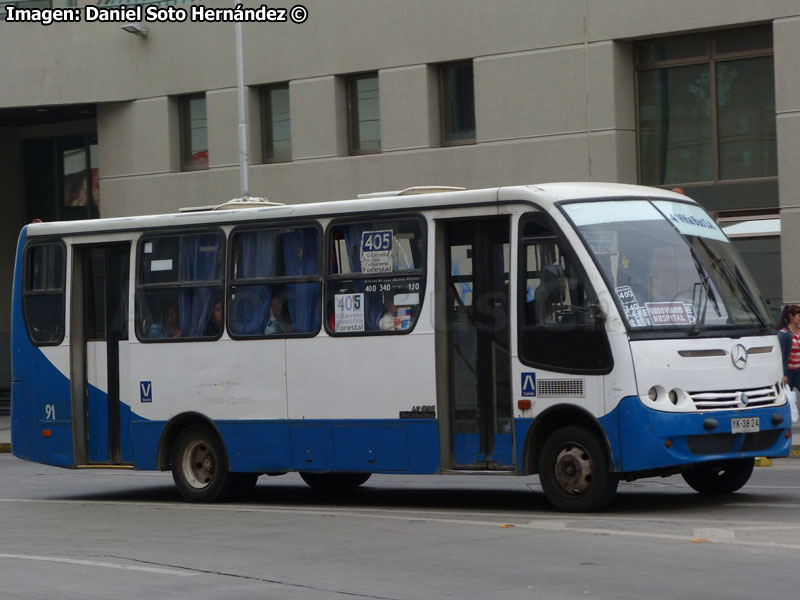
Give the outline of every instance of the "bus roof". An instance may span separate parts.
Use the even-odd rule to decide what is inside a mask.
[[[405,211],[488,204],[515,201],[531,201],[548,210],[555,202],[586,199],[652,197],[688,201],[687,197],[671,191],[649,187],[625,184],[589,182],[564,182],[458,191],[445,188],[432,188],[432,193],[405,195],[376,196],[368,194],[362,199],[328,201],[289,205],[274,204],[241,210],[234,208],[230,210],[201,211],[69,221],[29,224],[27,236],[71,235],[164,228],[235,224],[275,219],[331,218],[336,216],[379,211]]]

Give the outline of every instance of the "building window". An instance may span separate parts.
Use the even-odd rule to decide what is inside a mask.
[[[7,16],[7,7],[21,8],[26,9],[47,9],[59,7],[68,7],[75,6],[75,0],[63,0],[60,2],[57,0],[51,2],[51,0],[0,0],[0,20],[5,20]]]
[[[347,77],[348,114],[350,154],[366,154],[380,152],[381,148],[379,91],[379,82],[377,73],[369,73]]]
[[[640,181],[644,184],[659,185],[772,177],[777,176],[777,156],[772,31],[768,26],[748,29],[648,40],[636,45]]]
[[[205,94],[194,95],[180,97],[181,162],[183,171],[204,169],[208,169],[208,149],[206,103]]]
[[[273,85],[262,88],[261,93],[262,120],[263,132],[262,138],[263,142],[263,152],[264,162],[282,162],[291,160],[292,155],[291,142],[291,121],[289,99],[289,85],[285,84]]]
[[[76,220],[100,217],[100,206],[97,135],[93,134],[26,140],[22,143],[22,148],[26,219],[30,221],[36,218],[47,221],[56,220]]]
[[[450,145],[468,143],[473,143],[476,137],[475,118],[474,83],[472,61],[444,64],[440,66],[440,90],[441,106],[442,140],[443,145]]]

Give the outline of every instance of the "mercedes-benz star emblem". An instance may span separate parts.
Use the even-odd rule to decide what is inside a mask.
[[[736,368],[741,370],[745,368],[747,364],[748,356],[746,348],[741,344],[736,344],[731,351],[731,358],[733,363]]]

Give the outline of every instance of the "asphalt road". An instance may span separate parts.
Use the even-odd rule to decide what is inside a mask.
[[[536,478],[472,476],[376,476],[348,498],[325,498],[312,491],[295,475],[261,479],[252,497],[243,502],[208,506],[186,504],[177,497],[169,474],[122,471],[67,471],[23,462],[8,454],[0,455],[0,599],[17,599],[281,599],[583,599],[702,598],[796,598],[800,549],[800,459],[782,459],[756,471],[750,483],[739,493],[720,498],[703,497],[690,490],[679,477],[624,483],[609,510],[593,515],[566,515],[553,512],[545,502]]]

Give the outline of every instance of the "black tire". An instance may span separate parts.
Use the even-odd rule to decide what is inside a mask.
[[[206,503],[219,501],[225,498],[231,490],[236,478],[227,469],[227,457],[223,443],[210,427],[200,424],[196,424],[183,429],[178,436],[172,449],[171,462],[173,478],[180,494],[188,501],[198,503]]]
[[[544,442],[539,459],[539,476],[546,498],[555,509],[562,512],[588,512],[600,509],[609,503],[616,491],[619,479],[616,475],[608,470],[608,462],[605,448],[595,435],[583,427],[575,426],[567,426],[554,431]]]
[[[300,475],[307,485],[318,491],[328,493],[340,493],[352,490],[366,482],[370,477],[372,473],[324,473],[300,472]]]
[[[726,494],[735,492],[745,485],[751,476],[754,468],[754,458],[730,460],[722,463],[715,463],[711,465],[697,465],[681,474],[688,485],[699,493],[708,494]]]

